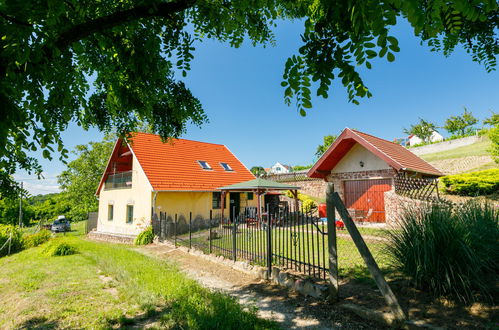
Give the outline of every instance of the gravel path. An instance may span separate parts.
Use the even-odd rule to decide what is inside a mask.
[[[175,262],[188,276],[198,281],[201,285],[210,289],[224,292],[234,297],[243,305],[256,306],[260,317],[274,320],[286,329],[377,329],[375,325],[369,324],[355,316],[337,308],[333,305],[303,297],[280,287],[255,278],[249,275],[235,270],[227,266],[208,261],[163,244],[154,244],[138,249],[143,253]]]

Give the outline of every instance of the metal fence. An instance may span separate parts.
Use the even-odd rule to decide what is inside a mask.
[[[162,240],[168,240],[176,245],[199,249],[206,253],[220,255],[236,261],[244,260],[256,265],[267,267],[277,266],[281,269],[321,280],[327,279],[329,275],[329,259],[327,222],[315,216],[287,208],[270,215],[266,211],[259,217],[255,208],[248,207],[241,210],[235,217],[222,219],[220,210],[212,210],[206,219],[192,214],[170,214],[163,212],[157,214],[153,223],[154,234]],[[357,279],[370,277],[365,263],[348,231],[339,222],[336,227],[336,237],[339,277],[347,279]],[[385,251],[390,231],[380,226],[357,224],[357,227],[370,251],[383,270],[389,270],[389,261]]]
[[[192,212],[188,216],[176,214],[171,215],[161,212],[156,216],[153,222],[153,229],[158,238],[169,240],[178,245],[197,248],[207,253],[213,253],[234,260],[244,260],[254,264],[270,268],[274,266],[318,279],[326,279],[328,270],[327,224],[319,218],[300,212],[282,209],[272,215],[268,212],[258,215],[255,208],[248,207],[241,210],[236,216],[223,220],[219,211],[211,211],[208,220],[201,217],[193,217]]]

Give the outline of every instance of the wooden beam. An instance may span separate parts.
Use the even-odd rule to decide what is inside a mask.
[[[349,214],[338,193],[334,192],[331,197],[334,203],[336,209],[343,220],[347,229],[349,232],[358,250],[361,255],[384,298],[391,310],[397,320],[401,322],[406,321],[406,316],[397,299],[381,272],[376,262],[356,226]]]
[[[326,192],[326,201],[327,223],[328,244],[329,266],[329,277],[331,284],[332,291],[331,294],[331,300],[337,300],[338,298],[339,285],[338,280],[338,269],[337,248],[336,233],[335,212],[333,196],[334,192],[334,184],[328,181]]]

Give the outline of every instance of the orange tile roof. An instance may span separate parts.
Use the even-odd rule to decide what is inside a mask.
[[[356,143],[358,143],[383,160],[397,171],[408,171],[421,173],[434,176],[442,176],[443,173],[401,145],[352,129],[346,128],[313,167],[309,170],[308,174],[310,177],[323,178],[328,174],[351,148]]]
[[[129,145],[145,173],[155,191],[213,191],[220,187],[254,179],[254,175],[236,158],[226,146],[219,144],[208,143],[182,139],[175,139],[170,142],[163,143],[159,135],[143,133],[138,133],[133,135]],[[211,166],[212,170],[203,170],[197,161],[205,161]],[[225,171],[219,163],[227,163],[234,171]]]

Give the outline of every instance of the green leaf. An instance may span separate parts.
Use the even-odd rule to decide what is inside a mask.
[[[393,62],[395,59],[395,57],[393,53],[389,52],[387,54],[387,59],[389,62]]]

